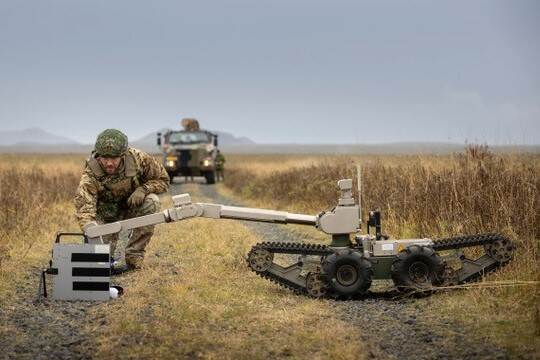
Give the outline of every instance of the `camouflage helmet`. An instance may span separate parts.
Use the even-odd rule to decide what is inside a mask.
[[[128,139],[126,135],[120,131],[115,129],[106,129],[98,135],[95,145],[95,151],[98,156],[107,157],[118,157],[123,155],[127,151],[128,145]]]

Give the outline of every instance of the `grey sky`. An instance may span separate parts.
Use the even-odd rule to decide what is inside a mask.
[[[540,143],[540,1],[364,1],[266,0],[220,1],[38,1],[0,0],[0,131],[37,127],[84,142],[91,142],[104,127],[119,127],[134,139],[161,127],[176,127],[181,117],[198,117],[205,127],[250,137],[257,142],[338,143],[404,141],[484,141],[497,144]]]

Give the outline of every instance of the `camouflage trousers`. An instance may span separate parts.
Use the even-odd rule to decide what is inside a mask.
[[[224,170],[222,169],[216,169],[216,181],[224,181]]]
[[[127,265],[136,268],[141,268],[146,248],[153,235],[155,226],[151,225],[138,228],[132,230],[126,245],[125,252],[125,260]],[[146,196],[141,206],[124,210],[120,210],[116,219],[111,220],[109,218],[107,222],[123,220],[155,213],[160,211],[160,201],[156,194],[151,193]],[[108,235],[103,237],[104,242],[110,244],[110,250],[111,256],[115,255],[119,234]],[[98,211],[97,216],[97,223],[104,223],[103,219]]]

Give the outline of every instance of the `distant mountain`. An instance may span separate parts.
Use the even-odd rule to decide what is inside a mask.
[[[256,143],[250,139],[246,137],[236,137],[230,133],[210,130],[212,132],[218,135],[219,146],[225,146],[223,147],[234,146],[253,145]],[[142,149],[151,147],[155,149],[156,143],[156,132],[165,132],[165,128],[151,133],[137,140],[132,142],[134,147],[138,147]]]
[[[35,154],[37,153],[42,154],[89,154],[92,150],[94,146],[89,144],[48,144],[26,143],[19,143],[14,145],[5,145],[7,146],[0,145],[0,153],[30,153]]]
[[[22,130],[4,131],[0,131],[0,146],[6,146],[32,144],[53,145],[77,145],[77,142],[68,138],[55,135],[38,128],[30,128]]]
[[[341,154],[445,154],[456,152],[462,152],[466,144],[424,143],[389,143],[387,144],[372,144],[366,145],[348,144],[255,144],[220,146],[226,154],[305,154],[318,155]],[[75,154],[90,153],[93,148],[92,144],[18,144],[16,145],[4,146],[0,145],[0,153],[70,153]],[[540,145],[515,145],[513,146],[489,146],[495,152],[514,152],[540,153]],[[156,154],[160,153],[160,149],[152,142],[143,143],[133,142],[133,146],[141,150]]]
[[[86,153],[92,150],[94,144],[82,144],[68,138],[52,134],[39,128],[28,128],[28,129],[12,131],[0,131],[0,153]],[[230,146],[253,146],[255,143],[247,137],[237,137],[227,132],[214,131],[219,136],[219,145],[226,148]],[[162,150],[156,146],[156,131],[149,134],[135,141],[130,141],[130,145],[145,151],[153,153],[158,153]],[[164,128],[161,132],[165,131]]]
[[[219,146],[225,153],[252,154],[444,154],[463,151],[465,144],[449,143],[432,143],[426,142],[406,143],[366,144],[259,144],[246,137],[237,137],[227,132],[213,131],[219,135]],[[15,131],[0,131],[0,153],[90,153],[95,145],[92,144],[81,144],[68,138],[54,135],[38,128],[30,128],[25,130]],[[160,153],[161,149],[156,146],[156,131],[149,134],[135,141],[129,142],[132,146],[151,153]],[[494,152],[521,152],[540,153],[540,145],[514,145],[512,146],[489,146]]]
[[[231,134],[226,132],[216,131],[212,131],[212,132],[217,134],[218,135],[219,145],[222,146],[243,145],[255,145],[256,143],[252,140],[246,137],[237,137]]]

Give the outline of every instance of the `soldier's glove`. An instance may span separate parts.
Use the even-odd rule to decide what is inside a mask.
[[[131,195],[128,199],[127,202],[130,207],[137,207],[141,205],[142,205],[146,196],[146,192],[145,191],[142,187],[138,187]]]

